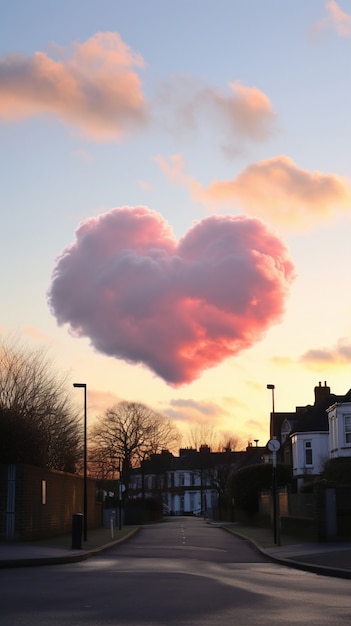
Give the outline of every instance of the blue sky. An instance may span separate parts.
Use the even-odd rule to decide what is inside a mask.
[[[141,401],[171,416],[181,425],[208,421],[220,430],[229,430],[246,440],[267,441],[271,400],[266,383],[276,384],[276,410],[294,410],[294,406],[313,402],[313,387],[325,379],[336,393],[346,393],[350,386],[349,367],[351,356],[349,274],[351,255],[349,241],[351,197],[349,110],[351,95],[348,64],[351,42],[351,7],[348,2],[250,0],[243,2],[218,0],[95,2],[79,0],[71,2],[7,2],[2,12],[0,47],[0,117],[2,186],[1,272],[2,300],[0,324],[3,335],[15,332],[31,346],[48,346],[59,369],[68,372],[69,380],[88,383],[90,418],[119,399]],[[224,229],[232,218],[259,219],[273,236],[272,259],[276,261],[276,243],[280,241],[295,269],[295,279],[275,273],[275,292],[263,302],[260,336],[211,367],[203,367],[195,379],[174,387],[153,369],[157,350],[143,363],[141,344],[134,346],[138,356],[133,360],[117,347],[113,357],[96,349],[100,339],[95,329],[81,338],[68,333],[68,324],[60,325],[46,302],[58,256],[74,241],[78,225],[121,207],[143,207],[162,216],[179,240],[197,223],[215,216]],[[112,33],[114,45],[123,45],[124,60],[115,77],[116,60],[110,60],[106,33]],[[85,98],[81,109],[69,98],[72,75]],[[252,287],[239,263],[233,273],[244,289]],[[50,78],[51,61],[60,64],[60,81]],[[110,80],[102,80],[95,98],[94,93],[103,63]],[[41,75],[34,60],[37,52],[45,62],[45,72]],[[168,337],[165,328],[156,342],[161,350]],[[113,91],[123,79],[128,81],[117,99]],[[168,328],[177,352],[177,328]],[[221,288],[231,293],[231,279]],[[137,92],[142,101],[133,109]],[[276,323],[279,306],[284,310]]]

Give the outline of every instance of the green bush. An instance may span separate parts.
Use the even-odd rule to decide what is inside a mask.
[[[313,493],[315,489],[316,483],[318,482],[309,480],[309,481],[302,484],[300,490],[301,493]]]
[[[340,457],[339,458],[331,459],[327,461],[324,467],[324,476],[326,481],[334,483],[343,485],[347,485],[351,484],[351,457]]]
[[[261,491],[272,489],[272,483],[273,469],[272,464],[257,464],[240,469],[233,474],[231,484],[231,497],[234,497],[235,506],[250,514],[257,513],[259,508],[259,495]],[[276,473],[278,486],[284,486],[291,482],[292,476],[291,467],[287,465],[278,464]]]

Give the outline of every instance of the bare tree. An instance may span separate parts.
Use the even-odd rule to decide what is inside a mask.
[[[20,346],[17,340],[0,340],[0,462],[6,463],[15,462],[28,463],[66,471],[75,471],[77,461],[81,453],[81,428],[77,410],[73,407],[65,378],[56,374],[46,353],[40,350],[29,351]]]
[[[102,417],[98,418],[91,431],[90,436],[94,448],[88,457],[98,459],[104,456],[110,467],[111,475],[121,467],[122,471],[122,479],[125,486],[127,496],[130,479],[130,473],[132,468],[140,465],[141,461],[147,459],[151,455],[173,447],[179,442],[179,433],[170,419],[156,412],[147,406],[141,403],[122,401],[106,411]]]
[[[244,451],[246,448],[246,440],[230,432],[222,432],[221,436],[220,445],[220,449],[225,450],[227,449],[233,451]]]
[[[200,477],[201,483],[211,487],[217,493],[217,503],[220,516],[225,501],[225,497],[228,485],[228,481],[232,470],[232,464],[236,462],[231,456],[232,452],[241,451],[245,449],[245,445],[244,441],[232,433],[218,430],[211,424],[197,423],[191,425],[188,430],[187,445],[201,452],[199,457],[200,465],[197,473]],[[210,451],[213,453],[225,453],[219,456],[213,455],[211,456]]]
[[[186,446],[194,448],[198,450],[202,446],[208,446],[212,452],[218,452],[227,449],[234,451],[246,449],[242,440],[237,436],[229,432],[224,432],[216,429],[213,424],[205,423],[193,423],[188,427],[188,431],[184,438]]]

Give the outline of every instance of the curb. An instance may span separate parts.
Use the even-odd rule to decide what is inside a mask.
[[[300,561],[280,557],[270,554],[269,550],[262,548],[252,539],[234,530],[230,530],[224,526],[222,528],[244,540],[248,541],[252,546],[254,548],[273,562],[292,568],[320,575],[340,578],[345,579],[351,579],[351,570],[340,569],[332,567],[311,564]]]
[[[73,563],[83,561],[95,556],[133,537],[140,530],[139,527],[134,529],[130,533],[119,539],[89,550],[84,550],[80,553],[63,555],[55,557],[56,556],[46,557],[34,557],[13,559],[5,560],[7,559],[0,560],[0,569],[9,568],[56,565],[61,564]]]

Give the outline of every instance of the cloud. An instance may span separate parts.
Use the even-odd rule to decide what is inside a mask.
[[[82,133],[96,140],[116,140],[126,133],[145,124],[147,117],[147,110],[138,75],[132,68],[143,66],[143,60],[126,45],[117,33],[98,33],[83,43],[75,43],[69,50],[54,45],[54,51],[58,60],[53,59],[43,52],[36,52],[31,58],[20,54],[11,54],[0,59],[0,117],[7,121],[12,121],[44,114],[49,114],[59,118],[62,122],[78,128]]]
[[[229,83],[229,92],[199,82],[195,77],[175,77],[158,87],[158,92],[153,101],[153,121],[151,115],[151,107],[143,95],[141,82],[137,70],[144,67],[144,60],[123,41],[117,32],[99,32],[83,43],[76,42],[67,48],[52,43],[51,54],[38,50],[32,57],[21,54],[9,54],[0,58],[0,117],[8,123],[35,116],[50,115],[76,129],[91,139],[99,141],[112,141],[152,123],[157,127],[177,132],[195,130],[202,124],[207,129],[211,126],[222,132],[224,149],[227,154],[239,151],[245,141],[263,141],[273,133],[276,116],[268,97],[258,88],[244,85],[237,81]]]
[[[87,151],[82,149],[78,149],[78,150],[73,151],[73,156],[83,161],[86,165],[90,165],[94,162],[94,158],[92,154]]]
[[[177,399],[171,401],[170,404],[173,410],[173,415],[179,417],[179,414],[182,414],[184,410],[186,413],[196,417],[198,419],[199,415],[203,417],[215,416],[221,413],[228,414],[223,408],[216,404],[212,402],[196,401],[192,399]]]
[[[138,186],[145,192],[147,192],[151,191],[153,187],[151,183],[148,181],[140,179],[140,180],[137,181]]]
[[[337,365],[351,362],[351,344],[350,340],[346,338],[341,338],[333,348],[319,348],[311,349],[302,355],[300,360],[304,363],[314,366],[322,364]]]
[[[351,206],[351,181],[333,173],[311,172],[297,167],[292,159],[284,155],[264,160],[249,166],[236,177],[230,180],[216,181],[205,187],[184,172],[184,165],[180,155],[174,155],[167,160],[161,157],[156,159],[166,176],[173,182],[187,187],[192,198],[212,208],[226,206],[243,209],[253,216],[267,219],[276,224],[291,228],[305,228],[316,222],[331,219],[337,211],[345,210],[349,211]]]
[[[274,130],[276,115],[268,97],[259,88],[243,85],[238,81],[229,83],[229,92],[201,83],[193,77],[175,77],[169,82],[163,84],[158,97],[155,101],[156,108],[160,107],[159,114],[159,123],[163,118],[163,125],[170,131],[187,134],[192,131],[196,131],[200,126],[207,130],[212,126],[221,132],[224,139],[223,148],[227,154],[235,153],[242,149],[244,141],[261,142],[270,137]],[[167,110],[168,115],[162,117]]]
[[[180,400],[171,401],[170,406],[163,409],[163,413],[173,420],[184,433],[184,429],[191,426],[210,425],[217,430],[223,411],[220,406],[206,401],[202,402],[184,400],[180,399]]]
[[[92,389],[89,389],[88,401],[89,407],[89,412],[93,412],[94,414],[101,415],[108,409],[112,407],[122,401],[122,398],[111,392],[105,392]]]
[[[338,4],[338,3],[332,0],[325,5],[327,9],[329,14],[330,20],[336,31],[341,37],[351,36],[351,15],[343,11]]]
[[[242,217],[210,217],[195,224],[178,243],[170,227],[161,215],[144,207],[122,207],[86,220],[77,229],[75,242],[64,250],[57,260],[48,295],[49,305],[59,324],[68,324],[72,335],[79,337],[87,336],[98,351],[132,363],[142,363],[174,387],[193,381],[205,370],[251,346],[260,339],[271,325],[281,320],[289,287],[294,275],[294,268],[284,244],[259,221]]]
[[[324,5],[327,11],[326,16],[314,24],[312,30],[312,34],[320,34],[327,30],[333,30],[341,37],[346,37],[351,36],[351,15],[343,11],[337,2],[331,0]]]

